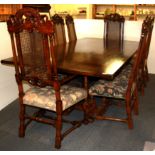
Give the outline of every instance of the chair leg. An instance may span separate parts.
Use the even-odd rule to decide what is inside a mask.
[[[133,129],[133,122],[132,117],[131,108],[128,101],[127,100],[126,107],[127,117],[128,127],[129,129]]]
[[[56,131],[55,144],[55,148],[59,149],[61,146],[61,142],[62,138],[61,134],[62,126],[62,114],[60,113],[57,114],[56,125]]]
[[[133,104],[134,108],[134,114],[137,115],[139,114],[139,104],[138,95],[138,91],[136,87],[134,98],[134,104],[133,102],[134,106]]]
[[[144,73],[144,69],[142,69],[142,66],[139,70],[138,76],[139,74],[138,81],[138,91],[142,94],[140,95],[144,96],[144,84],[145,80]]]
[[[140,90],[143,97],[144,95],[144,88],[146,84],[145,76],[145,72],[143,68],[142,70],[141,77],[141,81]]]
[[[133,122],[131,114],[131,112],[127,114],[128,116],[128,127],[129,129],[133,129]]]
[[[20,121],[19,132],[19,137],[24,137],[25,135],[25,105],[22,103],[20,103],[20,112],[19,117]]]
[[[145,77],[147,83],[148,80],[149,82],[149,76],[147,64],[145,66],[145,75],[146,79]]]

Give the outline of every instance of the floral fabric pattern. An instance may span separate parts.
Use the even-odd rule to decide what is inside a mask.
[[[56,111],[56,102],[55,91],[52,87],[48,86],[43,88],[36,87],[32,87],[28,90],[27,90],[23,99],[23,103],[27,105],[31,105],[34,106],[51,110]],[[69,85],[65,85],[61,87],[60,91],[62,103],[62,109],[64,110],[81,101],[87,97],[87,93],[85,89],[76,87],[68,86]]]
[[[120,99],[124,99],[128,84],[128,80],[132,69],[132,65],[130,63],[129,65],[124,67],[119,75],[115,77],[115,79],[111,81],[109,81],[101,79],[96,82],[91,86],[89,90],[89,94],[93,96],[97,96],[112,97]]]

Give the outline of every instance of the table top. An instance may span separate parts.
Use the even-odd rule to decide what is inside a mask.
[[[58,64],[58,68],[59,70],[64,72],[71,73],[88,76],[101,77],[105,79],[107,79],[112,80],[125,64],[131,59],[133,55],[136,51],[138,47],[138,42],[134,41],[123,41],[123,46],[119,47],[117,43],[116,44],[114,40],[109,43],[109,47],[105,46],[104,42],[102,38],[85,38],[83,39],[79,39],[76,41],[64,44],[57,46],[55,46],[55,51],[57,59]],[[13,64],[13,60],[12,58],[8,58],[0,61],[3,64]]]

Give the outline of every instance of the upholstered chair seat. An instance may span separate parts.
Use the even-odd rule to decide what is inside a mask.
[[[52,87],[48,86],[43,88],[37,87],[32,87],[25,92],[25,97],[24,95],[23,102],[24,104],[33,106],[43,108],[54,111],[56,111],[56,104],[55,91]],[[70,107],[79,102],[85,98],[87,97],[87,95],[86,91],[82,88],[74,87],[66,85],[63,85],[60,90],[62,103],[63,105],[63,110],[64,110]]]
[[[105,80],[101,79],[96,82],[90,87],[89,91],[90,95],[97,96],[110,97],[114,98],[123,99],[125,98],[125,94],[128,86],[128,81],[130,73],[132,69],[132,65],[130,64],[126,66],[125,66],[121,72],[114,80],[110,81]]]

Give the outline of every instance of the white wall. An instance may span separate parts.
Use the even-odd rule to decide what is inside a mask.
[[[0,64],[0,110],[11,102],[16,99],[18,95],[17,92],[17,86],[15,80],[14,72],[14,68],[12,67],[5,66]],[[1,39],[0,44],[0,59],[3,59],[12,56],[12,52],[11,48],[10,39],[7,30],[6,23],[0,23],[0,41]]]
[[[0,63],[0,110],[6,106],[18,97],[17,85],[16,84],[14,76],[14,68],[9,66],[1,65]],[[87,37],[91,37],[102,38],[103,36],[104,24],[103,20],[98,20],[86,19],[88,20],[80,19],[75,19],[75,24],[77,36],[79,38]],[[1,39],[0,44],[0,60],[8,57],[12,56],[11,49],[9,34],[8,35],[6,23],[0,23],[0,35]],[[140,36],[141,28],[142,21],[126,21],[125,23],[124,38],[127,40],[139,40]],[[151,73],[155,74],[155,47],[154,43],[155,39],[155,28],[153,31],[151,44],[150,46],[150,50],[148,62],[149,73]]]

